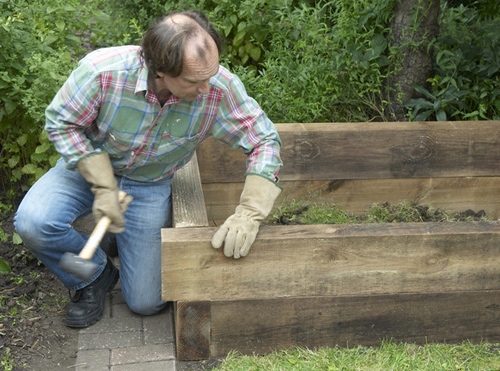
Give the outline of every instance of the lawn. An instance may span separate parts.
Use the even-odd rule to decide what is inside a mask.
[[[449,371],[453,370],[468,371],[487,371],[500,370],[500,345],[486,342],[475,344],[466,341],[460,344],[447,344],[431,343],[423,345],[385,341],[378,347],[368,347],[358,346],[347,348],[323,348],[312,350],[301,348],[277,352],[264,356],[245,356],[234,353],[230,354],[214,371],[359,371]]]

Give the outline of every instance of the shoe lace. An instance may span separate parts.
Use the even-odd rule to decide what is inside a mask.
[[[71,291],[72,290],[68,290],[68,292],[70,299],[73,303],[79,302],[82,298],[84,295],[88,297],[91,290],[87,290],[92,286],[88,286],[78,290],[76,290],[72,296]]]

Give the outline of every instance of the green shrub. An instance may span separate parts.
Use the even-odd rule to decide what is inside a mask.
[[[265,57],[257,75],[242,72],[241,68],[235,70],[244,77],[244,82],[252,96],[256,97],[270,117],[277,122],[328,122],[365,121],[384,118],[383,82],[390,72],[389,67],[391,54],[385,37],[391,9],[386,2],[374,6],[370,0],[364,0],[355,2],[340,0],[320,2],[314,7],[305,5],[291,10],[283,9],[276,11],[269,38],[269,48],[264,52]]]
[[[112,16],[100,10],[101,2],[97,0],[47,0],[43,2],[33,2],[26,0],[5,0],[0,3],[0,36],[2,43],[0,50],[0,63],[2,67],[0,74],[0,134],[2,138],[0,149],[0,187],[7,199],[13,199],[38,179],[52,166],[59,157],[43,130],[45,120],[44,111],[79,59],[94,46],[91,39],[100,40],[89,32],[90,27],[102,35],[118,26],[122,30],[127,28],[129,33],[115,39],[110,38],[110,42],[127,41],[127,37],[134,33],[134,29],[128,21],[126,28],[122,23],[109,21]]]
[[[154,17],[147,15],[148,7],[160,2],[144,2],[144,6],[137,9],[134,5],[127,9],[126,5],[130,3],[141,3],[138,1],[129,1],[111,0],[103,5],[97,4],[101,10],[98,17],[94,17],[92,24],[89,31],[89,40],[94,48],[127,45],[139,45],[144,32]],[[100,0],[95,0],[98,4]]]
[[[88,27],[90,17],[86,18],[79,0],[47,0],[43,4],[22,0],[9,0],[0,2],[0,36],[2,43],[0,50],[0,63],[2,67],[0,74],[0,134],[3,140],[0,152],[0,177],[2,190],[11,196],[23,186],[28,186],[42,175],[58,157],[42,131],[44,121],[44,110],[66,77],[73,65],[76,58],[83,52],[80,39],[76,33]]]
[[[245,0],[238,2],[227,0],[182,0],[178,2],[127,0],[111,0],[110,4],[116,11],[115,19],[131,19],[135,29],[146,29],[150,22],[161,14],[188,9],[197,9],[205,12],[227,41],[222,59],[224,64],[241,77],[251,95],[255,97],[274,121],[282,122],[359,121],[371,120],[384,115],[384,102],[381,96],[383,79],[388,75],[389,54],[385,38],[387,23],[391,15],[391,2],[375,2],[371,0],[353,2],[345,0],[322,1],[306,0]],[[114,30],[107,34],[106,29],[93,27],[93,43],[103,46],[104,34],[107,41],[114,36]],[[114,28],[135,37],[135,43],[139,42],[139,34],[132,28],[121,23]]]
[[[337,77],[332,67],[331,52],[333,44],[330,34],[331,28],[326,25],[319,11],[314,8],[304,6],[288,12],[282,11],[276,11],[268,48],[265,52],[265,58],[257,73],[254,68],[233,65],[233,70],[241,77],[251,95],[256,98],[270,117],[277,122],[298,122],[329,121],[332,105],[334,101],[334,87],[331,83]]]
[[[411,118],[416,121],[433,120],[498,120],[500,116],[500,38],[498,31],[500,24],[500,19],[496,17],[488,18],[481,18],[478,9],[461,6],[454,8],[443,8],[441,21],[442,33],[434,45],[436,51],[435,66],[435,75],[428,79],[430,90],[418,85],[414,87],[423,97],[411,100],[406,105],[411,111]]]
[[[99,47],[126,40],[131,43],[139,43],[141,34],[156,17],[169,12],[190,9],[197,9],[205,12],[215,26],[227,40],[222,58],[224,64],[241,77],[251,95],[255,97],[273,120],[281,122],[364,121],[382,115],[383,102],[378,95],[381,91],[382,81],[387,72],[387,44],[383,36],[390,8],[386,1],[378,5],[371,0],[364,0],[353,3],[346,0],[325,1],[321,0],[245,0],[237,2],[229,0],[183,0],[176,2],[132,0],[111,0],[107,5],[112,11],[103,12],[114,15],[113,29],[105,26],[110,23],[105,19],[93,25],[91,41]],[[376,24],[384,20],[382,26]]]
[[[265,50],[268,45],[269,38],[273,29],[272,25],[276,20],[276,11],[286,10],[288,11],[303,4],[313,5],[318,1],[312,0],[243,0],[239,1],[227,0],[189,0],[173,1],[155,0],[151,1],[135,0],[111,0],[111,5],[126,17],[137,20],[139,26],[144,30],[157,17],[174,11],[191,10],[199,10],[205,13],[216,28],[226,40],[225,51],[225,57],[232,66],[238,65],[247,66],[255,65],[265,59],[264,54]]]
[[[242,78],[250,94],[256,98],[274,122],[336,122],[386,120],[386,101],[384,97],[384,82],[393,72],[398,50],[388,45],[390,31],[388,26],[393,14],[394,1],[364,0],[243,0],[239,2],[228,0],[182,0],[177,2],[161,0],[112,0],[105,2],[98,0],[49,0],[34,3],[27,0],[2,0],[0,4],[0,35],[2,42],[0,49],[0,133],[0,186],[5,196],[12,198],[27,188],[52,166],[58,157],[43,131],[44,110],[83,54],[96,47],[139,43],[142,33],[156,16],[176,10],[197,9],[204,11],[228,41],[221,61]],[[435,75],[429,79],[430,88],[415,87],[423,96],[407,103],[411,119],[424,120],[498,119],[500,115],[500,66],[499,17],[485,17],[484,10],[464,6],[450,7],[444,2],[441,20],[442,36],[435,41],[436,61]]]

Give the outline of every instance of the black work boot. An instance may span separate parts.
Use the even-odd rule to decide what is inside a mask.
[[[118,255],[118,248],[117,244],[116,235],[115,234],[111,232],[107,232],[102,239],[99,245],[109,257],[117,257]]]
[[[98,278],[89,285],[79,290],[71,297],[71,301],[68,305],[66,316],[66,324],[68,327],[81,328],[87,327],[97,322],[103,316],[106,293],[112,290],[118,281],[119,275],[119,271],[108,258],[106,267]]]

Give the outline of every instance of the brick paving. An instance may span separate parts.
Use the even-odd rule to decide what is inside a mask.
[[[124,302],[119,285],[107,296],[103,318],[95,324],[79,331],[77,355],[74,368],[77,371],[89,370],[98,371],[175,371],[180,369],[176,366],[172,304],[168,305],[162,312],[152,316],[140,316],[130,311]]]

